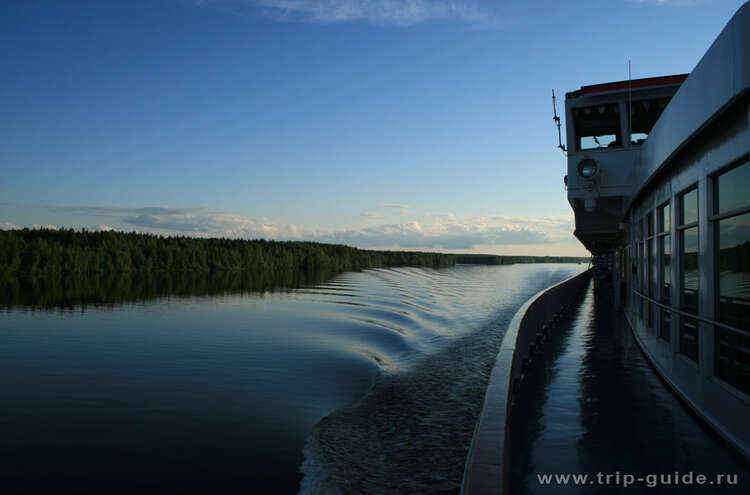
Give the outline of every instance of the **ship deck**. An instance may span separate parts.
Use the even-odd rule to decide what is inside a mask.
[[[549,345],[544,345],[524,379],[512,411],[511,456],[511,492],[515,494],[558,493],[608,493],[621,490],[628,493],[639,493],[648,489],[649,475],[679,475],[680,485],[660,486],[655,490],[682,493],[735,493],[746,490],[750,481],[750,471],[745,460],[700,422],[660,379],[641,352],[625,319],[613,309],[611,292],[603,289],[595,293],[592,284],[585,292],[581,301],[558,325]],[[546,473],[581,473],[590,476],[583,486],[576,486],[572,479],[563,486],[542,484],[537,476]],[[718,474],[738,475],[738,485],[728,485],[726,476],[718,485]],[[624,489],[625,474],[634,474],[634,484]],[[699,474],[706,475],[706,486],[699,486],[694,482]],[[598,484],[608,474],[612,475],[608,484]],[[694,481],[692,485],[685,483],[691,471]]]

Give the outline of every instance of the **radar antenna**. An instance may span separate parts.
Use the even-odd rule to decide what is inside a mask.
[[[562,144],[561,137],[561,126],[560,119],[556,112],[556,99],[554,89],[552,89],[553,116],[553,119],[557,127],[558,135],[558,145],[557,147],[561,149],[564,153],[567,151],[565,145]]]

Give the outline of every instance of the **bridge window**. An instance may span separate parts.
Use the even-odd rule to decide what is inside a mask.
[[[716,328],[715,359],[716,375],[746,393],[750,394],[750,270],[750,198],[747,193],[750,183],[750,163],[746,162],[714,178],[714,220],[717,252],[715,273],[718,296],[716,303],[717,320],[736,329]]]
[[[694,314],[698,314],[699,274],[698,258],[699,248],[698,215],[698,192],[697,187],[679,196],[679,221],[677,227],[679,232],[680,250],[680,279],[681,283],[680,306],[683,311]],[[681,317],[679,351],[697,363],[699,342],[698,321],[688,317]]]
[[[574,130],[577,137],[578,149],[583,150],[617,147],[622,145],[621,137],[619,107],[619,103],[613,103],[573,109]]]
[[[630,105],[630,110],[632,117],[631,140],[632,144],[641,144],[645,140],[671,98],[662,98],[643,100],[634,100]]]

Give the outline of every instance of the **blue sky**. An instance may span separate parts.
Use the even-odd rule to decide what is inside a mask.
[[[460,0],[133,0],[77,2],[3,1],[0,10],[0,228],[41,225],[147,231],[168,234],[314,240],[366,247],[519,254],[586,254],[572,235],[572,215],[562,184],[565,166],[551,118],[550,88],[560,95],[584,85],[627,78],[627,60],[633,60],[633,78],[690,72],[742,2],[726,0],[630,0],[497,2]]]

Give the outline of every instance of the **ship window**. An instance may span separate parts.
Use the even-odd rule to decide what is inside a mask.
[[[667,203],[658,208],[658,258],[660,265],[660,276],[661,274],[660,289],[658,295],[662,303],[669,305],[671,304],[671,236],[669,231],[670,225],[670,204]],[[659,337],[670,342],[671,318],[671,313],[665,309],[660,309],[661,317],[659,331]]]
[[[654,269],[655,250],[656,246],[654,238],[654,212],[652,211],[646,215],[644,220],[647,237],[646,246],[646,266],[644,272],[646,276],[646,293],[649,298],[653,297],[653,288],[656,284],[655,279],[657,273]],[[648,328],[653,328],[653,317],[654,305],[649,301],[646,305],[647,309],[647,315],[646,324]]]
[[[679,232],[680,258],[680,307],[684,312],[698,314],[699,282],[699,240],[697,187],[679,196],[679,224],[677,228]],[[679,349],[682,354],[697,362],[699,350],[698,321],[688,317],[681,317]]]
[[[665,232],[669,232],[670,228],[670,207],[669,202],[659,209],[659,232],[661,233]]]
[[[662,236],[660,241],[663,271],[662,269],[662,286],[661,297],[663,303],[670,304],[671,272],[671,238],[669,234]]]
[[[583,150],[616,147],[621,146],[621,138],[619,108],[619,103],[613,103],[573,109],[574,130],[577,137],[578,149]]]
[[[723,219],[718,221],[718,244],[719,250],[717,270],[720,302],[718,310],[719,320],[738,328],[750,328],[750,212]]]
[[[694,189],[684,194],[681,198],[681,204],[680,215],[681,224],[689,224],[698,221],[698,202],[697,189]]]
[[[647,250],[648,248],[647,259],[648,267],[647,272],[648,276],[647,281],[648,286],[647,293],[649,298],[653,298],[653,288],[655,284],[655,277],[657,274],[653,268],[656,251],[656,245],[653,238],[649,238],[647,242]],[[648,305],[648,310],[647,327],[652,329],[653,321],[653,316],[654,306],[649,300]]]
[[[745,393],[750,395],[750,332],[746,331],[750,328],[750,198],[746,192],[750,184],[750,163],[746,162],[718,176],[714,181],[715,214],[714,219],[717,252],[715,273],[717,292],[716,308],[717,320],[739,330],[716,328],[715,359],[716,375]]]
[[[682,259],[681,271],[682,283],[682,289],[681,306],[683,310],[693,313],[696,313],[698,309],[698,283],[699,279],[698,264],[698,227],[692,227],[681,231]]]
[[[638,244],[638,261],[640,266],[638,276],[638,284],[639,290],[644,291],[643,273],[644,273],[643,261],[644,257],[645,245],[643,241]],[[643,321],[644,313],[644,300],[641,298],[639,298],[639,319]]]
[[[632,144],[640,144],[645,140],[671,98],[662,98],[643,100],[635,100],[629,106],[632,117],[631,140]]]
[[[720,175],[716,180],[717,188],[715,196],[716,206],[716,213],[724,213],[744,207],[750,206],[750,199],[748,199],[748,191],[750,191],[750,164],[746,163],[734,168]]]

